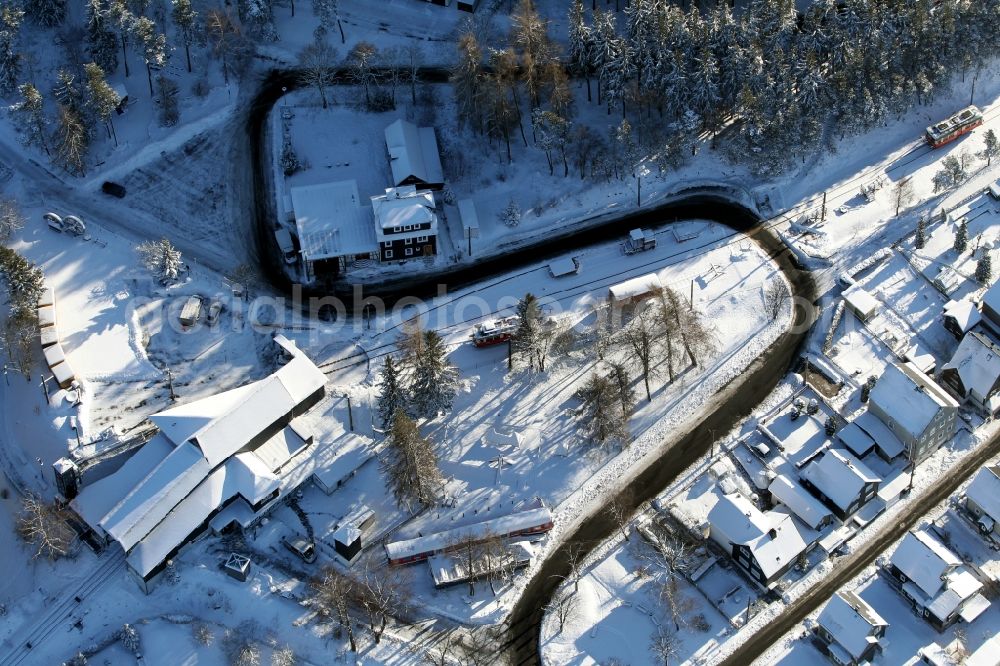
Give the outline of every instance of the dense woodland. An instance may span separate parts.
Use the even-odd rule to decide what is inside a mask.
[[[511,14],[512,28],[505,48],[479,43],[472,30],[461,36],[452,77],[460,117],[465,126],[505,144],[525,137],[522,107],[528,107],[533,141],[568,174],[571,162],[581,176],[620,177],[642,156],[650,156],[661,172],[678,165],[703,139],[722,147],[731,159],[767,176],[778,173],[798,159],[819,149],[832,149],[837,138],[877,127],[961,80],[972,90],[982,69],[996,57],[1000,41],[1000,0],[817,0],[804,15],[797,14],[793,0],[753,0],[747,10],[734,14],[724,1],[710,11],[684,10],[667,0],[631,0],[621,3],[568,1],[569,31],[565,49],[552,41],[531,0],[520,0]],[[568,77],[586,80],[587,99],[623,119],[610,137],[599,136],[583,125],[573,128],[573,98],[568,89]]]

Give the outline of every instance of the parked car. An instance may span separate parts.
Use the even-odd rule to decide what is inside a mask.
[[[305,563],[313,563],[316,559],[316,554],[314,544],[306,539],[300,538],[295,538],[290,540],[286,538],[282,538],[282,542],[285,547],[302,559]]]
[[[124,198],[126,194],[126,190],[125,187],[117,183],[110,181],[105,181],[101,188],[103,193],[119,198]]]
[[[213,300],[209,306],[206,318],[207,324],[210,326],[214,326],[218,320],[222,310],[222,303],[218,300]]]

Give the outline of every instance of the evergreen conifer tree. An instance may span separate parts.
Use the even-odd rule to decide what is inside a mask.
[[[964,219],[959,225],[955,235],[953,248],[957,253],[962,254],[967,250],[968,244],[968,233],[967,224]]]
[[[917,249],[924,249],[926,242],[926,218],[922,215],[917,222],[916,231],[914,241],[914,247]]]
[[[436,331],[428,330],[423,332],[423,345],[415,359],[410,390],[412,398],[413,411],[419,416],[432,417],[443,411],[450,411],[458,386],[458,372],[456,367],[449,362],[443,340]]]
[[[435,503],[444,481],[438,465],[438,458],[429,440],[422,436],[413,420],[400,409],[393,418],[386,451],[382,463],[382,469],[386,476],[387,484],[391,489],[398,505],[409,507],[416,505],[427,508]]]
[[[393,418],[398,411],[406,412],[408,400],[402,384],[398,369],[391,355],[386,355],[380,379],[380,389],[377,408],[380,420],[384,429],[392,426]]]
[[[990,253],[984,250],[982,255],[977,263],[975,273],[975,278],[981,285],[988,285],[992,280],[992,262]]]

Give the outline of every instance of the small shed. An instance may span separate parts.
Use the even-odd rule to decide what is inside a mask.
[[[655,273],[651,273],[614,285],[609,288],[609,298],[612,304],[621,305],[641,300],[649,296],[655,291],[662,288],[659,278]]]
[[[56,321],[54,305],[47,305],[38,307],[37,312],[39,326],[42,328],[52,326],[54,326]]]
[[[49,347],[59,342],[58,332],[55,326],[48,326],[40,329],[40,341],[43,348]]]
[[[40,308],[46,306],[54,306],[55,302],[55,296],[54,289],[46,285],[38,299],[37,306]]]
[[[46,347],[43,352],[46,362],[50,368],[64,362],[66,359],[64,351],[61,345],[57,342],[56,344]]]
[[[188,298],[184,304],[179,318],[180,324],[186,327],[194,325],[200,317],[202,305],[202,299],[195,295]]]
[[[479,238],[479,222],[474,200],[470,199],[462,199],[457,202],[463,229],[463,235],[464,239]]]
[[[75,376],[68,362],[64,362],[56,365],[51,368],[55,379],[60,388],[67,389],[71,387],[75,381]]]
[[[375,515],[373,510],[366,505],[361,505],[350,512],[339,522],[333,534],[334,546],[337,553],[347,561],[351,561],[361,550],[363,546],[363,535],[375,524]]]
[[[989,194],[995,199],[1000,200],[1000,180],[989,185],[988,190]]]
[[[867,322],[877,313],[880,308],[880,303],[867,291],[859,287],[854,287],[845,291],[843,295],[847,308],[851,311],[863,322]]]
[[[251,560],[246,556],[236,553],[231,553],[223,568],[227,575],[242,582],[246,581],[248,577],[251,564]]]

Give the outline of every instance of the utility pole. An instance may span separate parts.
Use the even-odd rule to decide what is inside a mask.
[[[710,447],[710,458],[714,458],[715,454],[715,439],[716,441],[715,433],[715,429],[709,429],[710,434],[711,438]]]
[[[821,223],[825,223],[826,209],[827,196],[827,192],[824,190],[823,194],[821,214]]]
[[[693,296],[694,284],[694,280],[693,278],[690,282],[689,308],[693,310]]]
[[[169,392],[170,398],[172,402],[176,402],[176,396],[173,385],[172,380],[172,374],[171,370],[167,367],[166,372]]]
[[[508,338],[507,352],[508,370],[509,372],[512,368],[512,339]]]
[[[46,379],[42,373],[41,376],[41,383],[47,404],[50,400],[49,393],[47,387],[47,383]]]

